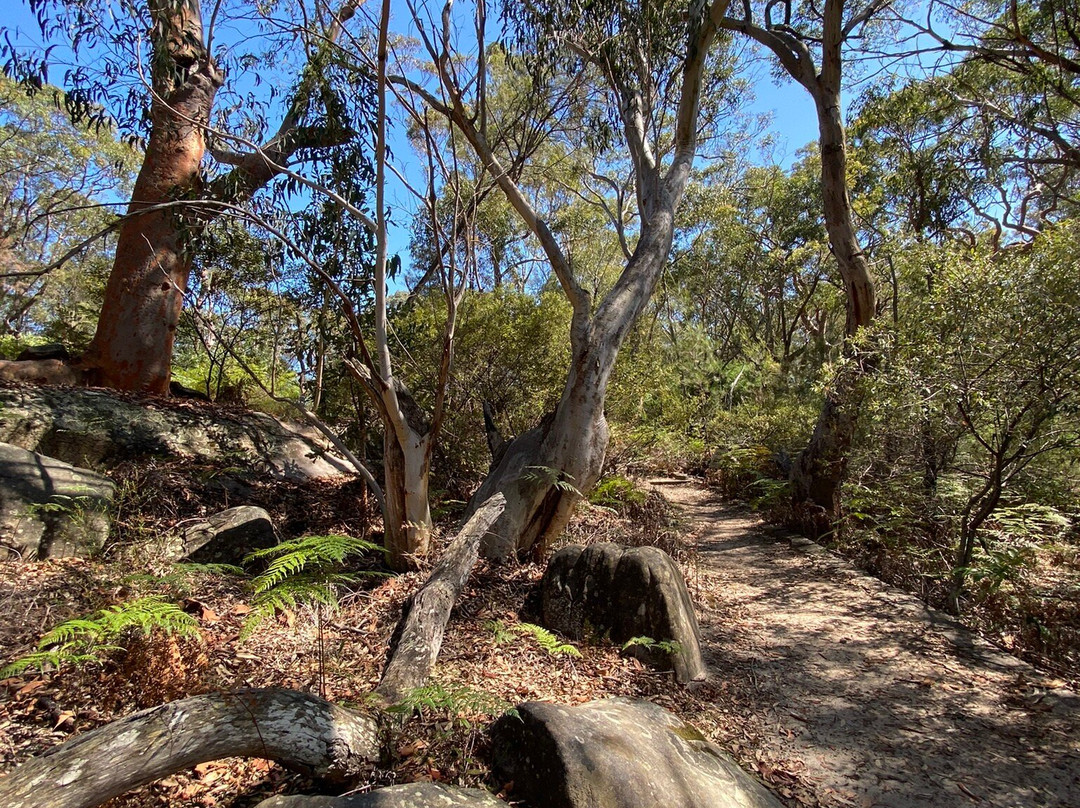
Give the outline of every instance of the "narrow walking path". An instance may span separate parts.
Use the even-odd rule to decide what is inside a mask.
[[[714,685],[736,692],[744,706],[744,725],[739,729],[767,777],[779,769],[790,776],[794,792],[812,795],[811,805],[896,808],[950,808],[954,806],[991,806],[1003,808],[1080,808],[1080,700],[1076,693],[996,649],[907,594],[866,575],[807,541],[777,538],[753,515],[724,505],[714,493],[684,480],[653,480],[654,486],[681,509],[695,536],[698,558],[694,586],[699,596],[706,658]]]

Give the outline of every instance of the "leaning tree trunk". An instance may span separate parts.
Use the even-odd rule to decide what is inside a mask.
[[[288,690],[270,689],[198,696],[142,711],[82,735],[41,756],[33,758],[0,779],[0,805],[21,808],[91,808],[136,787],[204,762],[235,756],[267,758],[310,776],[341,782],[353,780],[365,770],[366,764],[379,758],[378,727],[373,717],[339,707],[311,695]]]
[[[116,254],[96,332],[83,361],[91,383],[122,389],[164,393],[168,392],[172,351],[191,264],[187,232],[196,219],[179,207],[156,207],[180,201],[198,186],[200,165],[205,151],[204,126],[208,123],[214,100],[223,78],[203,44],[199,2],[191,0],[178,4],[164,0],[150,0],[151,14],[155,24],[150,137],[125,220],[119,232]]]
[[[608,441],[608,427],[604,413],[607,386],[623,341],[642,313],[655,287],[672,244],[674,213],[679,195],[661,186],[655,190],[639,241],[620,279],[589,321],[575,321],[571,328],[572,360],[560,402],[551,420],[511,441],[471,502],[475,506],[499,491],[506,497],[506,509],[484,539],[482,550],[486,558],[504,561],[531,550],[537,556],[563,531],[583,493],[589,492],[601,475]]]
[[[584,345],[575,355],[562,400],[554,415],[539,426],[512,440],[473,498],[473,503],[480,503],[500,492],[507,500],[506,510],[483,539],[483,555],[491,560],[506,561],[531,550],[538,554],[564,529],[581,494],[590,490],[599,478],[606,453],[608,429],[603,410],[607,378],[610,374],[588,348]]]
[[[410,599],[406,605],[391,645],[387,666],[375,693],[390,703],[398,702],[412,690],[423,685],[427,680],[438,656],[452,607],[460,595],[477,560],[480,542],[505,507],[505,500],[499,493],[478,508],[461,529],[426,582]]]

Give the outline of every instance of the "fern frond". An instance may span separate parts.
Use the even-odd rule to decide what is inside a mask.
[[[341,565],[347,558],[373,550],[382,550],[380,546],[366,540],[338,534],[321,536],[307,536],[253,552],[244,558],[245,563],[261,560],[272,559],[265,571],[255,579],[255,592],[261,592],[267,590],[308,568]]]
[[[505,623],[499,620],[494,620],[483,623],[483,628],[493,633],[496,644],[505,644],[511,641],[515,634],[509,630]]]
[[[624,643],[621,647],[621,651],[625,652],[634,647],[643,647],[649,650],[657,650],[673,656],[681,652],[682,646],[678,641],[672,640],[657,641],[650,637],[646,636],[635,636]]]
[[[254,597],[252,601],[253,611],[247,616],[239,638],[246,639],[261,624],[282,610],[295,609],[302,604],[314,604],[334,610],[338,607],[337,587],[355,583],[359,576],[380,576],[386,574],[374,571],[357,574],[342,572],[339,567],[350,557],[374,550],[383,551],[380,546],[366,540],[338,534],[307,536],[250,553],[245,559],[245,563],[270,560],[266,569],[253,580]]]
[[[475,716],[479,715],[493,717],[504,714],[514,708],[511,704],[495,695],[463,685],[444,686],[436,681],[410,691],[402,700],[387,710],[392,713],[410,715],[418,712],[422,714],[425,710],[448,716],[452,720],[463,720],[465,716]]]
[[[566,643],[560,643],[559,639],[549,631],[540,626],[530,623],[520,623],[513,627],[515,632],[532,636],[543,649],[551,656],[563,656],[582,657],[581,652],[573,645]]]
[[[192,575],[199,574],[245,576],[246,572],[242,567],[230,564],[222,563],[205,563],[179,562],[173,564],[173,568],[179,573]]]
[[[0,677],[20,674],[31,668],[42,670],[47,666],[59,667],[63,664],[79,665],[101,660],[103,655],[121,649],[117,642],[128,631],[138,631],[145,635],[158,631],[181,636],[198,636],[197,621],[174,604],[155,595],[101,609],[90,615],[65,621],[44,634],[37,645],[37,651],[13,661],[0,672]]]

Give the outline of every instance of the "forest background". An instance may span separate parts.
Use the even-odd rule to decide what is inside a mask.
[[[755,3],[729,8],[703,78],[697,149],[662,269],[621,341],[602,407],[611,436],[596,473],[541,463],[529,467],[569,496],[612,506],[635,496],[630,477],[657,470],[689,472],[858,558],[868,568],[973,621],[1010,648],[1065,671],[1080,662],[1080,559],[1077,524],[1080,339],[1075,209],[1080,53],[1075,2],[871,3]],[[172,378],[212,399],[295,417],[294,400],[327,425],[388,490],[390,433],[418,435],[425,474],[418,514],[397,518],[409,554],[427,547],[423,519],[461,512],[509,436],[525,436],[560,407],[575,360],[575,288],[596,312],[639,250],[649,200],[625,114],[599,60],[582,57],[590,35],[598,53],[632,35],[654,44],[648,134],[661,168],[678,160],[676,75],[688,58],[664,37],[681,35],[688,12],[678,3],[563,3],[490,9],[394,4],[387,32],[390,80],[379,80],[377,4],[345,4],[347,18],[322,2],[222,3],[204,11],[197,44],[223,67],[196,188],[210,188],[290,117],[298,128],[337,128],[332,141],[296,145],[266,181],[185,233],[181,253],[190,270],[171,357]],[[3,353],[12,358],[29,345],[60,342],[76,356],[93,345],[125,208],[151,132],[147,112],[164,4],[40,3],[5,25],[0,149]],[[464,129],[479,130],[534,213],[530,222]],[[819,472],[806,459],[823,434],[831,434]],[[366,370],[356,364],[366,334],[378,355]],[[609,19],[615,22],[576,32],[568,19]],[[201,197],[189,187],[176,198],[197,207]],[[550,56],[555,45],[573,54],[569,63]],[[455,92],[468,116],[453,117]],[[830,12],[844,23],[830,34]]]

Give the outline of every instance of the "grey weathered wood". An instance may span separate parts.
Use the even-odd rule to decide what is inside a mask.
[[[394,638],[384,674],[375,692],[391,702],[399,701],[412,690],[424,684],[435,664],[453,605],[460,595],[477,560],[481,540],[505,508],[505,498],[497,493],[474,512],[451,543],[429,578],[407,603]]]
[[[371,716],[341,708],[315,696],[282,689],[252,690],[197,696],[145,710],[79,736],[53,750],[24,763],[0,780],[0,805],[9,808],[91,808],[133,788],[206,761],[235,756],[249,756],[274,760],[289,768],[328,780],[345,781],[359,774],[367,761],[378,759],[377,723]]]

